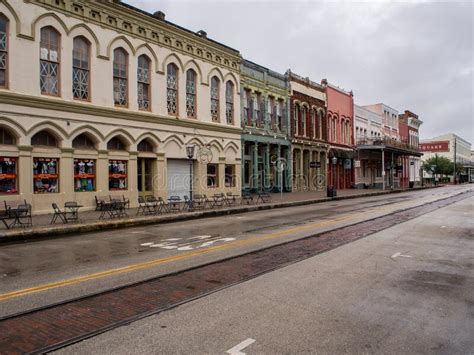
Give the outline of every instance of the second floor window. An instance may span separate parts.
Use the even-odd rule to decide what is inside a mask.
[[[177,115],[178,113],[178,69],[176,65],[172,63],[167,65],[167,110],[169,114]]]
[[[73,94],[74,99],[81,100],[89,100],[90,62],[90,54],[89,50],[90,46],[88,41],[82,37],[75,37],[73,43],[73,84],[72,88]]]
[[[253,117],[252,112],[253,114],[253,103],[251,91],[245,88],[244,93],[244,122],[246,126],[250,126],[252,125]]]
[[[59,83],[60,67],[60,35],[53,27],[45,27],[41,29],[40,42],[40,85],[41,93],[55,96],[59,96],[59,89],[60,81]]]
[[[220,108],[219,99],[219,80],[215,75],[211,80],[210,98],[211,100],[211,118],[213,122],[218,122],[219,120],[219,112]]]
[[[300,106],[297,104],[295,104],[294,115],[294,126],[293,124],[294,130],[293,134],[296,136],[300,134],[300,126],[299,121],[300,117]]]
[[[234,115],[233,111],[234,111],[233,105],[233,101],[234,85],[231,81],[227,81],[226,84],[226,120],[227,124],[233,124],[234,122]]]
[[[8,23],[6,18],[0,15],[0,87],[5,88],[7,85],[7,80],[8,58],[8,40],[7,29]]]
[[[149,111],[150,109],[150,61],[146,55],[142,55],[138,57],[137,78],[137,92],[138,106],[139,110]]]
[[[113,79],[114,101],[115,106],[119,106],[126,107],[128,104],[128,56],[125,50],[121,48],[114,49],[113,70]]]
[[[307,112],[308,112],[306,107],[304,105],[301,111],[302,112],[301,121],[301,132],[300,132],[302,136],[306,137],[307,135]]]
[[[190,69],[189,69],[186,74],[186,107],[187,117],[190,118],[196,118],[196,74],[194,70]]]

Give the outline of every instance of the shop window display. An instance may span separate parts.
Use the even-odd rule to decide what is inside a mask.
[[[127,190],[127,182],[128,178],[127,169],[127,161],[121,160],[109,160],[109,190]]]
[[[74,159],[74,188],[76,192],[95,191],[96,167],[95,160],[85,159]]]
[[[59,158],[34,158],[33,163],[33,175],[34,193],[59,193]]]
[[[0,194],[14,194],[18,193],[17,186],[17,158],[0,157]]]

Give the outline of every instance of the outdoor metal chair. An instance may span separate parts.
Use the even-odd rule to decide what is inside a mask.
[[[149,214],[150,212],[149,206],[143,196],[139,196],[138,199],[138,206],[137,215],[142,214],[142,215]]]
[[[95,196],[94,195],[95,199],[96,206],[95,210],[97,211],[101,211],[103,208],[106,202],[104,198]]]
[[[243,192],[241,198],[241,204],[245,204],[249,205],[254,203],[254,199],[252,195],[251,194],[247,192]]]
[[[58,219],[63,223],[68,223],[67,214],[67,212],[65,211],[61,211],[61,210],[56,203],[52,203],[53,211],[54,209],[54,214],[50,223],[51,224],[55,224]]]
[[[166,202],[162,197],[158,197],[158,201],[160,209],[160,211],[165,213],[170,212],[169,204],[167,203]]]

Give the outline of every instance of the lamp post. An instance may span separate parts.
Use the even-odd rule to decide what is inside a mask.
[[[337,157],[333,156],[332,158],[333,174],[333,179],[332,177],[333,183],[333,188],[332,197],[335,197],[336,195],[336,171]]]
[[[189,176],[190,174],[190,193],[189,210],[193,210],[193,161],[195,150],[195,146],[193,145],[187,145],[186,147],[186,151],[189,162],[189,167],[190,171]]]

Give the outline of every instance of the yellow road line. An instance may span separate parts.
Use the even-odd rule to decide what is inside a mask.
[[[365,212],[358,212],[336,218],[331,220],[310,224],[300,226],[276,232],[236,241],[221,245],[215,246],[200,250],[193,251],[140,263],[96,273],[86,275],[36,286],[7,293],[0,294],[0,301],[4,301],[57,288],[73,285],[110,276],[118,275],[177,261],[183,260],[202,255],[221,251],[272,239],[283,237],[295,233],[326,226],[336,224],[336,223],[361,217],[372,212],[379,212],[388,210],[396,206],[388,206],[390,207],[375,208],[375,211],[369,210]],[[397,205],[398,209],[401,205]]]

